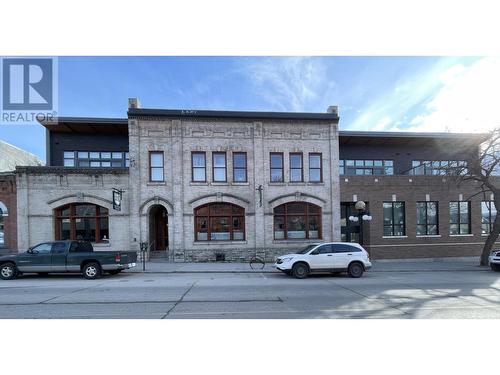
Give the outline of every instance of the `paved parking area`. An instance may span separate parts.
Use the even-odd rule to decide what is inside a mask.
[[[297,280],[278,272],[220,273],[185,272],[181,273],[141,273],[128,271],[116,276],[107,276],[95,281],[84,280],[78,275],[25,276],[16,280],[0,282],[0,318],[146,318],[165,319],[220,318],[437,318],[500,318],[500,274],[481,269],[477,271],[405,271],[367,272],[363,278],[353,279],[346,276],[315,275],[303,280]]]

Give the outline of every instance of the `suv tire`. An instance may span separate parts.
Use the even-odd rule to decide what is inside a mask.
[[[292,274],[295,278],[300,279],[306,278],[309,273],[309,268],[307,264],[303,263],[296,263],[292,268]]]
[[[362,276],[364,271],[363,265],[361,263],[357,262],[352,262],[349,266],[347,272],[350,277],[354,278],[358,278]]]
[[[500,271],[500,265],[498,264],[491,263],[490,266],[490,267],[492,270],[497,272]]]

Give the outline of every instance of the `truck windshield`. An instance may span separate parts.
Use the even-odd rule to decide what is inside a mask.
[[[295,253],[297,254],[305,254],[318,245],[314,244],[311,244],[313,245],[309,245],[300,250]]]

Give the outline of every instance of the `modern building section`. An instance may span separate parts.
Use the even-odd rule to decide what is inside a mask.
[[[242,261],[257,253],[266,255],[268,259],[318,241],[362,242],[374,259],[437,257],[478,255],[496,213],[491,194],[476,195],[479,187],[471,183],[457,185],[449,174],[449,167],[466,167],[476,156],[486,136],[481,134],[364,132],[339,131],[337,107],[330,107],[327,113],[291,113],[142,109],[137,100],[131,99],[127,119],[60,118],[57,122],[43,124],[47,130],[47,167],[25,167],[17,169],[18,228],[22,228],[22,235],[18,234],[19,249],[23,249],[38,242],[56,239],[80,239],[92,241],[97,249],[113,249],[140,250],[140,243],[146,243],[150,252],[173,261]]]

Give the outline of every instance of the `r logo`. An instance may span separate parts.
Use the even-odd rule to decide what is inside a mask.
[[[53,59],[49,58],[4,58],[2,61],[3,75],[2,79],[3,85],[3,110],[53,110]]]

